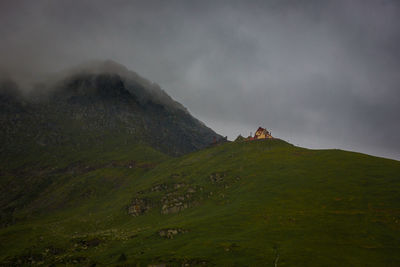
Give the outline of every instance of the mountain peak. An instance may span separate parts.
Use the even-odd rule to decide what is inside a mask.
[[[136,73],[117,63],[110,60],[85,63],[59,74],[53,80],[37,85],[36,92],[32,94],[33,100],[19,103],[20,100],[4,99],[3,112],[8,114],[4,123],[6,130],[0,133],[5,138],[10,140],[10,147],[3,151],[12,151],[12,144],[24,144],[25,140],[30,140],[42,147],[65,146],[81,147],[82,136],[85,136],[85,145],[94,146],[113,140],[116,146],[123,146],[127,143],[145,143],[156,149],[171,155],[177,155],[194,151],[208,146],[213,140],[222,138],[194,117],[179,103],[174,100],[156,84],[149,81]],[[11,133],[16,132],[15,117],[19,120],[30,123],[18,123],[19,137]],[[6,86],[5,92],[17,90],[10,84]],[[27,111],[22,115],[16,116],[16,111]],[[31,132],[35,133],[32,141]]]
[[[110,73],[91,74],[87,73],[81,73],[69,77],[64,80],[62,85],[60,86],[61,88],[55,91],[53,95],[57,98],[86,97],[98,97],[102,98],[109,99],[117,97],[122,97],[129,98],[131,95],[124,85],[124,81],[118,74]]]
[[[84,73],[98,74],[107,73],[111,73],[118,74],[122,76],[126,76],[135,72],[128,70],[128,68],[123,65],[112,60],[90,60],[92,61],[87,61],[77,65],[73,67],[68,70],[71,74]]]
[[[111,60],[91,60],[93,61],[84,62],[57,75],[56,83],[54,83],[52,91],[64,91],[72,86],[74,93],[80,93],[92,95],[99,92],[102,95],[119,95],[129,93],[138,101],[143,104],[150,102],[160,105],[167,109],[174,110],[180,110],[188,113],[187,109],[181,104],[172,99],[159,85],[141,76],[123,65]]]

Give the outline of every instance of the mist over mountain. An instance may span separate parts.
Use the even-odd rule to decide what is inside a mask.
[[[70,145],[76,149],[89,146],[102,146],[111,139],[115,142],[114,146],[126,144],[143,143],[149,144],[156,149],[171,155],[177,155],[197,150],[205,147],[221,137],[190,114],[184,106],[175,101],[156,84],[140,76],[136,73],[113,61],[92,61],[49,77],[45,80],[35,83],[32,88],[24,88],[11,79],[3,79],[0,85],[0,97],[2,113],[0,121],[1,125],[1,137],[5,144],[0,151],[4,154],[20,153],[31,149],[56,147],[62,145]]]

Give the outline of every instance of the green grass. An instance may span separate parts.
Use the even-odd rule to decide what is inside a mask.
[[[78,156],[80,162],[98,166],[92,170],[74,175],[65,171],[52,176],[54,181],[28,203],[13,214],[20,219],[14,224],[0,229],[0,262],[11,264],[39,264],[120,265],[144,266],[160,263],[177,266],[187,263],[191,265],[240,266],[298,266],[400,266],[400,162],[341,150],[310,150],[296,147],[279,140],[260,141],[224,144],[173,159],[143,146],[122,148],[100,154],[91,151]],[[175,213],[162,214],[165,196],[175,200],[182,196],[189,207]],[[128,206],[136,197],[151,202],[151,209],[139,216],[128,215]],[[182,232],[169,239],[159,236],[159,230],[180,228]],[[68,153],[69,159],[61,161],[60,168],[74,161]],[[126,168],[126,163],[131,160],[138,162],[134,168]],[[119,163],[114,166],[106,164],[112,161]],[[155,189],[157,185],[164,185],[163,189]]]

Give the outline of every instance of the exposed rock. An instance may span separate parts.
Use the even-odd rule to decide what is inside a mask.
[[[177,228],[179,229],[163,229],[158,232],[159,236],[165,238],[169,239],[173,239],[175,235],[187,232],[186,230]]]
[[[189,204],[187,203],[182,202],[176,199],[173,199],[172,202],[168,202],[164,204],[163,204],[161,212],[163,214],[170,214],[177,213],[189,207]]]
[[[211,173],[209,177],[212,183],[220,183],[224,181],[225,173]]]
[[[192,188],[188,188],[187,192],[190,193],[195,193],[196,191],[196,190]]]
[[[128,209],[128,213],[134,216],[138,216],[144,213],[151,208],[153,208],[160,205],[162,214],[171,214],[180,212],[190,207],[195,206],[197,202],[194,201],[197,190],[196,186],[189,187],[188,184],[182,183],[168,184],[162,183],[164,184],[157,184],[147,189],[138,192],[136,198],[132,202]],[[145,195],[154,192],[165,192],[165,195],[159,200],[154,199],[151,204],[149,200],[144,198]]]
[[[130,206],[128,208],[128,214],[132,215],[133,216],[138,216],[143,214],[148,211],[151,207],[151,206],[148,200],[145,199],[135,198],[132,202]]]
[[[170,193],[161,199],[162,206],[161,211],[162,214],[170,214],[177,213],[181,211],[190,207],[190,203],[189,203],[191,196],[190,194],[182,195],[177,195],[175,191],[174,193]]]
[[[178,189],[187,186],[183,183],[176,183],[178,184],[174,184],[174,189]]]
[[[150,190],[151,192],[155,192],[164,191],[168,189],[168,188],[167,184],[160,184],[153,186]]]

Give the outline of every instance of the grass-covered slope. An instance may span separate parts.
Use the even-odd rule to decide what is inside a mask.
[[[240,143],[227,143],[177,158],[170,159],[154,152],[154,162],[150,151],[122,156],[126,151],[109,155],[98,165],[83,172],[64,171],[59,174],[65,181],[36,196],[32,204],[18,209],[21,220],[0,229],[0,261],[4,264],[27,264],[132,265],[145,266],[149,264],[227,266],[400,266],[400,162],[339,150],[309,150],[296,147],[279,140],[266,140]],[[85,165],[83,158],[79,163]],[[148,157],[139,158],[147,153]]]

